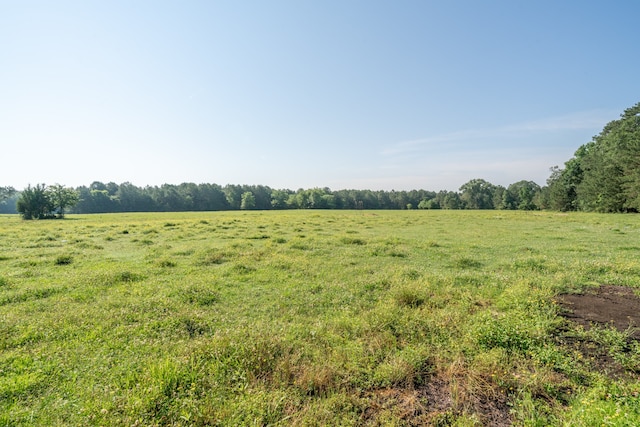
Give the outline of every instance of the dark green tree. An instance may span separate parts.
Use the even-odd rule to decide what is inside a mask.
[[[564,169],[553,167],[551,176],[547,181],[547,188],[543,193],[542,201],[550,208],[564,211],[571,210],[581,210],[603,212],[611,212],[640,211],[640,102],[634,106],[625,110],[620,119],[609,122],[598,135],[594,136],[592,141],[580,147],[576,152],[573,158],[566,162]]]
[[[534,201],[535,197],[540,191],[540,186],[532,181],[523,180],[512,184],[504,191],[502,198],[502,208],[504,209],[533,210],[538,208]]]
[[[547,179],[548,195],[548,204],[550,209],[562,211],[573,211],[578,210],[579,206],[578,195],[578,186],[582,183],[584,175],[583,164],[585,157],[594,144],[590,143],[582,146],[575,152],[574,157],[567,161],[564,169],[555,166],[551,168],[551,176]]]
[[[54,207],[46,190],[46,185],[42,184],[37,184],[33,187],[29,186],[21,192],[20,197],[17,202],[17,210],[24,220],[53,218],[54,214],[53,213]]]
[[[442,191],[437,194],[436,199],[443,210],[444,209],[451,209],[453,210],[462,208],[462,202],[459,193],[451,191]]]
[[[492,184],[483,179],[473,179],[462,185],[459,189],[461,193],[460,197],[466,209],[494,209],[493,199],[494,193],[496,187]]]
[[[273,190],[271,194],[271,206],[275,209],[284,209],[288,208],[287,201],[291,193],[291,192],[286,190]]]

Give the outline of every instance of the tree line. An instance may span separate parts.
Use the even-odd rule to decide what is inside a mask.
[[[473,179],[462,185],[458,191],[438,191],[417,190],[405,191],[343,190],[333,191],[328,188],[299,189],[295,191],[259,185],[227,185],[186,183],[139,187],[127,182],[119,184],[97,182],[72,189],[57,184],[49,187],[41,183],[17,193],[12,187],[0,187],[0,213],[20,213],[25,219],[63,217],[66,212],[81,213],[196,211],[300,209],[482,209],[584,211],[611,212],[640,212],[640,103],[624,111],[620,119],[608,123],[599,135],[594,136],[591,142],[579,147],[574,156],[565,163],[563,168],[554,165],[545,187],[525,179],[507,186],[495,185],[483,179]]]
[[[293,209],[520,209],[531,210],[540,208],[540,187],[532,181],[521,181],[506,188],[494,185],[482,179],[474,179],[462,186],[459,192],[418,190],[404,191],[341,190],[335,191],[325,188],[300,189],[296,190],[276,189],[260,185],[228,185],[184,183],[179,185],[165,184],[161,186],[139,187],[127,182],[120,184],[95,181],[90,185],[71,189],[57,184],[49,187],[43,184],[28,187],[20,193],[5,186],[4,197],[6,203],[0,209],[4,213],[19,213],[26,219],[62,218],[66,212],[77,213],[154,212]]]

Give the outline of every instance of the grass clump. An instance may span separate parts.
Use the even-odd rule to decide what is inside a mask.
[[[214,304],[219,301],[219,294],[214,290],[206,287],[193,285],[187,287],[179,292],[181,299],[187,303],[192,304],[196,304],[202,306],[209,306]]]
[[[58,266],[64,265],[68,265],[72,263],[74,259],[73,260],[73,256],[66,254],[64,255],[59,255],[55,258],[54,263],[56,265],[60,265]]]

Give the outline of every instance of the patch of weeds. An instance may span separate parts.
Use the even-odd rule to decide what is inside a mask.
[[[310,248],[310,246],[301,242],[293,242],[290,247],[293,249],[300,250],[309,250]]]
[[[318,284],[309,288],[309,292],[312,294],[318,294],[322,292],[323,288],[323,286]]]
[[[398,306],[405,307],[416,308],[424,304],[426,300],[426,296],[422,290],[415,287],[403,287],[395,292],[394,298]]]
[[[238,274],[248,274],[255,271],[256,270],[254,267],[248,266],[244,264],[235,264],[231,269],[232,272]]]
[[[364,239],[346,236],[340,239],[341,243],[351,245],[364,245],[367,243]]]
[[[538,340],[520,325],[509,321],[509,319],[497,319],[491,318],[484,321],[477,333],[478,343],[482,349],[486,349],[501,348],[509,352],[525,352],[539,344]]]
[[[64,255],[59,255],[55,258],[54,263],[56,265],[68,265],[72,263],[74,259],[71,255],[66,254]]]
[[[520,249],[520,252],[527,253],[535,253],[539,252],[535,249],[530,247],[524,247]]]
[[[514,263],[514,268],[520,270],[524,270],[536,272],[544,272],[548,271],[548,267],[546,265],[546,260],[542,259],[532,258],[528,258],[524,260],[516,260]]]
[[[100,250],[104,248],[103,246],[88,242],[84,241],[81,241],[76,244],[77,249],[78,248],[83,249],[96,249]]]
[[[176,250],[175,255],[180,256],[189,256],[194,254],[196,252],[192,249],[186,249],[184,250],[177,251]]]
[[[390,246],[388,245],[384,246],[380,245],[377,245],[372,248],[370,252],[372,256],[387,256],[399,258],[405,258],[409,256],[406,250],[399,249],[394,246]]]
[[[142,275],[138,274],[128,271],[123,271],[121,272],[115,273],[112,278],[115,283],[128,283],[135,282],[143,280],[144,277]]]
[[[226,252],[214,249],[212,249],[203,253],[198,257],[197,264],[202,266],[213,265],[218,265],[223,263],[227,261],[228,254]]]
[[[51,296],[61,292],[61,289],[51,288],[42,288],[40,289],[27,289],[21,292],[6,296],[0,299],[0,306],[8,304],[18,303],[33,300],[37,300],[47,298]]]
[[[364,290],[370,292],[384,291],[389,289],[391,285],[391,283],[388,279],[384,279],[376,282],[371,282],[364,285]]]
[[[430,420],[432,425],[435,427],[445,427],[452,426],[456,425],[457,417],[453,409],[449,408],[449,409],[442,411],[435,412]]]
[[[163,226],[163,227],[167,227],[168,228],[177,226],[177,223],[171,222],[166,222]]]
[[[282,237],[278,237],[274,239],[273,240],[274,243],[282,244],[287,242],[288,241],[284,238]]]
[[[180,324],[186,331],[190,338],[193,338],[204,334],[210,332],[210,328],[205,324],[199,321],[189,318],[180,318]]]
[[[219,299],[219,294],[215,290],[208,288],[202,286],[192,285],[180,291],[180,296],[183,301],[190,304],[196,304],[202,306],[209,306],[216,303]]]
[[[295,370],[293,383],[304,395],[313,396],[325,397],[337,389],[340,381],[339,376],[334,367],[330,365],[308,364],[301,364]]]
[[[164,268],[172,268],[177,266],[177,264],[175,261],[168,259],[162,259],[157,262],[157,265]]]
[[[9,281],[5,277],[1,277],[0,275],[0,288],[8,288],[10,285]]]
[[[403,277],[412,280],[416,280],[420,278],[422,274],[419,271],[412,269],[408,270],[405,270],[402,274]]]
[[[457,268],[468,269],[474,268],[478,268],[482,267],[483,264],[479,261],[475,259],[468,257],[457,257],[453,259],[453,266]]]

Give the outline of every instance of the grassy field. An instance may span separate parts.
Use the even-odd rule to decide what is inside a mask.
[[[186,425],[553,425],[640,425],[640,346],[625,333],[608,328],[581,329],[562,317],[555,299],[560,293],[577,292],[603,284],[640,287],[640,216],[489,211],[280,211],[246,212],[130,214],[70,216],[63,221],[22,221],[16,216],[0,216],[0,425]],[[575,346],[576,342],[605,348],[615,375]]]

